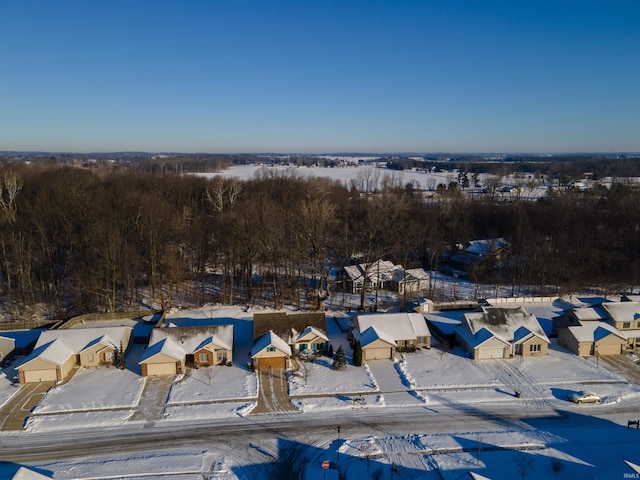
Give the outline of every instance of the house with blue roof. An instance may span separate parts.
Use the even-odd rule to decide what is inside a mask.
[[[540,356],[548,354],[549,339],[535,316],[529,313],[521,306],[515,307],[483,307],[478,311],[463,314],[461,325],[454,331],[459,344],[466,350],[470,357],[476,360],[500,358],[509,358],[516,355],[527,356]]]

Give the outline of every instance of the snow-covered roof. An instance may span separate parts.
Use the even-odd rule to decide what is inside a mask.
[[[268,331],[258,339],[256,341],[251,351],[251,356],[254,356],[269,346],[273,346],[282,352],[290,356],[292,354],[290,346],[282,339],[278,336],[272,331]]]
[[[583,307],[571,310],[576,319],[581,322],[583,321],[604,320],[608,317],[606,313],[601,307]]]
[[[429,274],[422,268],[412,268],[414,269],[409,269],[405,270],[406,273],[418,279],[423,280],[429,280]]]
[[[530,314],[522,307],[483,307],[481,312],[464,313],[463,320],[471,334],[475,336],[480,330],[485,329],[490,332],[495,336],[508,343],[515,342],[523,339],[528,332],[540,338],[548,343],[549,340],[537,319],[534,315]]]
[[[377,340],[381,340],[393,346],[397,346],[395,340],[384,332],[378,331],[375,327],[371,326],[359,335],[359,340],[362,347],[365,347],[370,344]]]
[[[23,466],[20,466],[15,473],[11,478],[11,480],[36,480],[49,479],[53,477],[46,476],[28,468]]]
[[[370,264],[365,263],[357,265],[345,266],[344,269],[347,274],[352,281],[358,280],[362,281],[366,270],[368,278],[375,282],[386,281],[392,278],[396,269],[402,270],[402,266],[398,265],[396,266],[392,261],[378,260]]]
[[[43,344],[35,348],[31,354],[25,358],[23,362],[18,367],[22,367],[28,363],[36,359],[36,358],[41,359],[56,365],[62,365],[72,356],[76,354],[76,351],[70,348],[62,339],[58,338],[52,340],[48,343]]]
[[[620,334],[624,336],[625,338],[629,339],[636,338],[640,338],[640,329],[635,329],[631,330],[628,330],[620,331]]]
[[[607,312],[612,321],[617,322],[631,322],[640,319],[640,302],[610,302],[608,303],[603,303],[602,306]]]
[[[186,351],[172,339],[168,337],[166,337],[152,344],[146,349],[141,358],[139,364],[143,363],[150,358],[156,355],[161,354],[165,355],[176,360],[181,360],[186,356]]]
[[[323,340],[328,342],[329,340],[327,336],[322,332],[315,328],[311,326],[308,326],[299,334],[295,341],[297,342],[302,341],[306,337],[310,335],[323,339]]]
[[[226,350],[231,350],[233,343],[233,325],[218,325],[216,326],[188,327],[179,327],[171,326],[163,328],[156,328],[152,331],[150,339],[150,344],[154,344],[164,338],[171,338],[175,343],[180,345],[187,353],[192,353],[202,348],[207,344],[212,343]]]
[[[397,268],[393,273],[393,281],[398,283],[404,280],[410,281],[423,280],[429,280],[429,277],[427,273],[424,269],[420,268],[409,269],[405,270],[401,268]]]
[[[487,256],[509,246],[508,242],[503,238],[496,238],[492,239],[474,240],[467,243],[463,249],[464,252],[479,256]]]
[[[121,340],[128,340],[133,329],[129,326],[116,326],[114,327],[102,327],[75,329],[68,329],[46,330],[42,332],[36,344],[36,348],[57,339],[63,339],[65,343],[69,347],[76,353],[82,351],[92,342],[106,336],[117,346]]]
[[[625,336],[619,331],[616,328],[605,322],[597,321],[587,321],[577,326],[570,326],[568,329],[572,336],[579,342],[596,342],[607,336],[612,334],[617,336],[624,340]]]
[[[492,332],[485,328],[482,328],[472,335],[468,329],[462,328],[455,330],[461,338],[462,337],[465,341],[468,344],[475,348],[479,347],[484,343],[493,338],[504,344],[505,346],[509,346],[509,342],[506,341],[500,337],[493,334]]]
[[[109,347],[118,348],[118,346],[108,335],[104,335],[101,337],[96,338],[90,342],[84,347],[79,351],[81,351],[85,350],[97,344],[100,344],[106,347]]]
[[[373,314],[362,314],[355,317],[354,321],[358,329],[361,334],[366,331],[369,327],[374,327],[377,332],[395,341],[406,340],[415,340],[419,337],[431,336],[425,318],[420,313],[375,313]]]
[[[360,280],[364,278],[364,273],[362,269],[361,271],[360,265],[349,265],[351,266],[346,266],[345,265],[344,270],[349,277],[352,281]]]

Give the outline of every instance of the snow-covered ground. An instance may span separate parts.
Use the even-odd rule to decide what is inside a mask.
[[[272,173],[289,173],[293,172],[298,175],[316,177],[323,177],[342,182],[347,185],[354,181],[359,185],[363,177],[367,177],[370,188],[378,188],[380,182],[384,176],[388,176],[402,185],[412,182],[418,189],[433,190],[440,184],[446,185],[457,180],[457,172],[448,171],[432,172],[409,170],[400,171],[368,166],[360,166],[356,165],[332,168],[318,167],[299,167],[280,165],[273,165],[269,166],[254,164],[247,165],[235,165],[221,172],[213,174],[194,174],[209,178],[219,175],[226,177],[234,177],[245,181],[253,178],[261,171]],[[503,177],[501,183],[505,186],[526,185],[534,180],[535,175],[531,173],[518,176],[511,175]],[[545,194],[547,189],[546,185],[537,183],[534,188],[526,188],[519,194],[523,197],[536,198]],[[491,175],[479,174],[479,181],[483,185]],[[509,198],[512,194],[499,192],[498,194]],[[374,186],[372,181],[377,177],[377,182]]]
[[[439,413],[434,419],[447,425],[447,431],[422,431],[418,426],[403,435],[382,430],[362,436],[357,431],[343,432],[339,439],[318,439],[312,430],[294,440],[308,461],[305,479],[323,479],[322,459],[331,460],[327,478],[338,478],[336,467],[349,479],[378,478],[415,479],[458,478],[469,470],[493,479],[522,478],[522,469],[526,469],[526,478],[595,478],[599,474],[612,474],[601,478],[621,478],[624,472],[633,473],[621,458],[639,462],[640,432],[626,427],[626,419],[636,417],[640,401],[640,387],[602,361],[574,356],[553,343],[548,356],[474,362],[458,350],[434,348],[398,355],[397,361],[379,360],[355,368],[350,359],[347,370],[336,371],[331,368],[332,360],[323,356],[288,376],[290,399],[299,410],[293,421],[325,415],[329,424],[340,425],[341,418],[360,419],[364,425],[375,425],[377,417],[422,412]],[[252,341],[252,312],[239,307],[207,306],[197,310],[171,312],[167,322],[177,325],[234,324],[234,366],[201,368],[172,381],[162,415],[153,423],[155,427],[197,424],[214,419],[252,420],[251,412],[258,392],[257,377],[243,365]],[[271,478],[268,467],[283,449],[282,438],[267,430],[261,438],[269,439],[257,446],[248,438],[244,444],[195,449],[181,443],[173,448],[112,456],[87,452],[87,457],[35,464],[37,469],[59,479],[118,478],[247,478],[245,469],[258,468],[252,478]],[[70,381],[49,391],[35,408],[22,435],[63,433],[89,429],[142,428],[133,413],[140,404],[145,383],[134,366],[140,352],[134,348],[125,370],[113,368],[80,369]],[[579,425],[591,424],[598,437],[586,438],[587,428],[574,428],[571,423],[540,418],[508,423],[497,421],[492,428],[478,426],[481,420],[457,424],[452,420],[464,415],[467,419],[485,406],[515,414],[530,408],[549,412],[547,417],[575,418]],[[349,347],[343,329],[349,317],[341,312],[328,311],[328,333],[333,347]],[[587,388],[603,396],[602,405],[575,405],[567,401],[568,393]],[[546,320],[557,314],[560,302],[524,306]],[[4,378],[0,378],[0,399],[9,397],[17,390]],[[435,315],[455,323],[459,317],[454,311]],[[258,455],[264,465],[248,466]],[[515,397],[515,390],[522,390],[522,398]]]

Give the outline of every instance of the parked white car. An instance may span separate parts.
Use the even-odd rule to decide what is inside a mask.
[[[582,391],[583,392],[579,392],[573,393],[569,396],[569,400],[575,403],[601,403],[601,397],[595,393]]]

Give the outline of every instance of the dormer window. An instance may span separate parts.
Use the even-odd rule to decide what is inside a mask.
[[[268,352],[275,352],[277,351],[276,347],[272,346],[268,346],[266,350]]]

